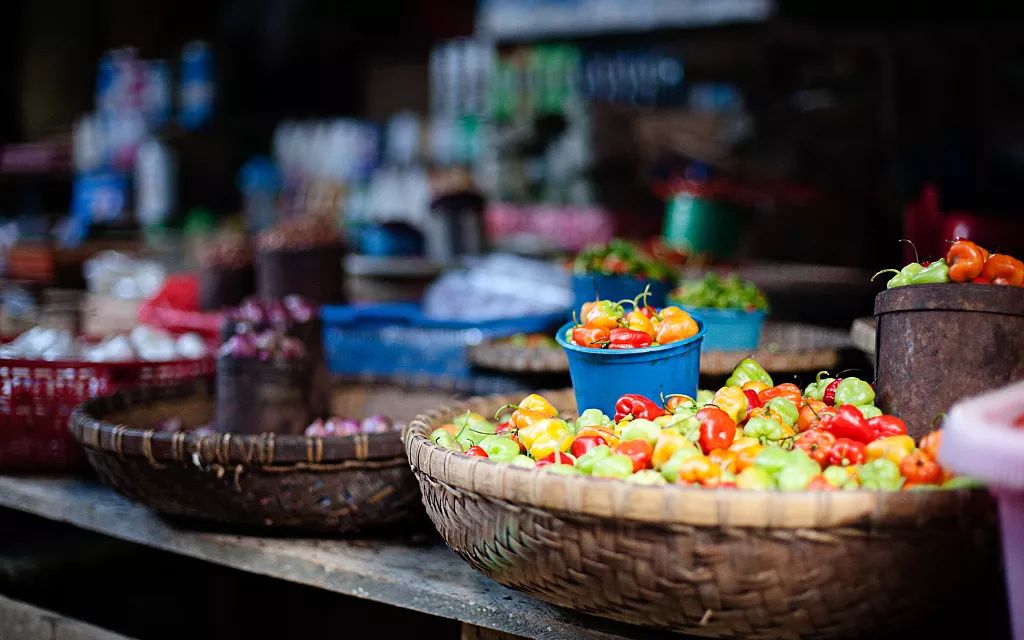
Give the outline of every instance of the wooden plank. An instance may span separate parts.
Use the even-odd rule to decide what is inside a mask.
[[[129,640],[127,637],[48,610],[42,609],[30,604],[10,599],[0,595],[0,638],[21,638],[37,640]]]
[[[352,539],[271,538],[190,530],[164,519],[91,480],[75,478],[0,477],[0,506],[16,509],[144,545],[255,573],[455,620],[477,626],[529,638],[558,638],[569,639],[684,638],[570,612],[508,589],[478,574],[440,543],[422,547],[394,540]]]

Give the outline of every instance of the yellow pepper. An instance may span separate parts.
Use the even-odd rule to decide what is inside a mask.
[[[518,405],[520,410],[528,410],[540,413],[547,417],[556,417],[559,413],[548,400],[538,394],[530,394],[524,398]]]
[[[612,429],[610,425],[606,427],[592,426],[587,426],[580,429],[576,435],[577,437],[584,436],[600,436],[607,442],[608,446],[613,447],[620,442],[620,438]]]
[[[915,443],[911,437],[906,435],[896,435],[877,439],[868,444],[865,448],[865,455],[868,461],[884,458],[892,461],[898,464],[903,458],[912,453],[915,447]]]
[[[741,472],[748,467],[752,465],[754,460],[757,456],[764,448],[757,438],[743,436],[735,439],[727,450],[737,453],[736,463],[737,467],[737,472]]]
[[[527,448],[531,456],[537,461],[557,451],[565,452],[569,450],[576,435],[564,420],[551,418],[540,422],[530,428],[530,444],[526,444],[522,437],[523,431],[520,432],[520,439]]]
[[[539,421],[550,418],[545,414],[534,410],[526,409],[518,409],[513,412],[508,420],[509,424],[520,430],[527,428]]]
[[[631,329],[645,332],[653,338],[656,332],[651,321],[642,311],[635,310],[625,315],[626,326]]]
[[[652,464],[654,468],[660,470],[665,463],[670,459],[675,452],[682,448],[689,448],[696,449],[695,445],[681,435],[671,431],[662,431],[659,435],[654,447],[652,457]]]
[[[743,390],[752,390],[759,394],[766,389],[770,388],[770,386],[762,382],[758,381],[750,381],[743,384],[741,388]]]
[[[723,387],[715,393],[712,403],[724,411],[738,424],[746,417],[747,407],[748,405],[746,396],[740,388],[734,387]]]

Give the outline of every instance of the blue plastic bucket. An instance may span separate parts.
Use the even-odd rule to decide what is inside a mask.
[[[610,417],[615,414],[615,404],[619,397],[628,393],[640,394],[657,402],[663,397],[680,393],[695,396],[698,389],[700,352],[706,328],[700,319],[695,318],[699,328],[698,333],[688,339],[666,345],[630,350],[613,350],[581,347],[567,342],[566,334],[574,325],[570,322],[562,326],[555,337],[566,353],[577,404],[580,411],[590,408],[598,408]]]
[[[757,349],[765,316],[765,311],[745,311],[709,308],[696,308],[679,305],[685,310],[703,322],[707,329],[703,344],[704,349],[710,351],[752,351]]]
[[[637,298],[650,284],[650,294],[647,299],[648,304],[659,308],[665,306],[666,300],[671,287],[667,281],[645,279],[624,275],[580,274],[574,274],[572,281],[574,300],[574,308],[578,313],[583,303],[597,299],[608,299],[614,301]]]

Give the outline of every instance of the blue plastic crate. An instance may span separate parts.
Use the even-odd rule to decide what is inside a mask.
[[[407,303],[394,304],[322,306],[323,341],[329,370],[334,374],[392,376],[440,376],[453,379],[469,378],[471,370],[467,355],[468,348],[486,340],[522,333],[553,331],[565,319],[565,312],[479,322],[436,320],[425,317],[419,305]]]

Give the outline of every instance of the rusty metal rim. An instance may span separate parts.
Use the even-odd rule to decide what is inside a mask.
[[[939,310],[996,313],[1018,316],[1024,316],[1024,288],[1005,285],[990,285],[959,283],[948,283],[944,284],[933,284],[911,285],[882,291],[876,296],[874,312],[876,316],[897,312]]]

